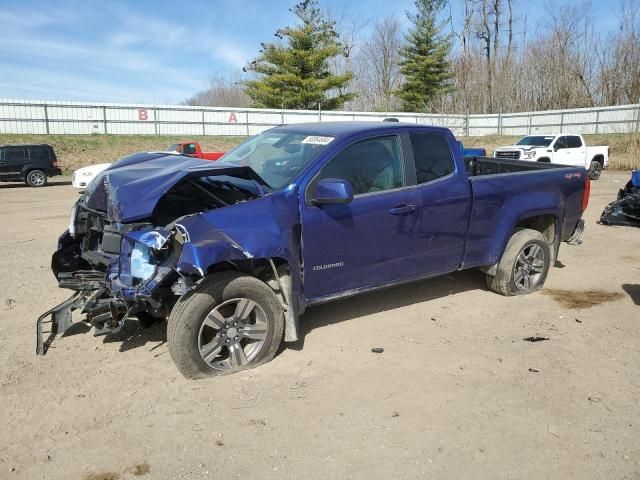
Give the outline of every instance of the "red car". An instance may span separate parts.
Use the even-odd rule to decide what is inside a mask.
[[[196,158],[215,161],[222,157],[226,152],[206,152],[202,151],[200,144],[197,142],[188,141],[186,142],[182,142],[170,145],[166,151],[171,152],[179,153],[185,155]]]

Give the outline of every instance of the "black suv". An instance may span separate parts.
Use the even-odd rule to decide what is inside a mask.
[[[23,181],[28,185],[32,187],[41,187],[47,185],[47,178],[61,174],[57,159],[53,149],[50,145],[43,144],[39,145],[8,145],[0,146],[0,181],[4,182],[13,181]]]

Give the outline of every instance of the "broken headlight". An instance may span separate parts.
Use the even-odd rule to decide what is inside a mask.
[[[74,204],[74,205],[71,210],[70,215],[68,229],[70,237],[75,238],[76,230],[76,224],[77,204]]]
[[[142,243],[136,242],[131,254],[130,274],[134,278],[143,281],[149,279],[155,272],[156,268],[150,248]]]

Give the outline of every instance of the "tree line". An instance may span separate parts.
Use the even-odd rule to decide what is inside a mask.
[[[209,87],[184,102],[190,105],[304,109],[462,113],[499,113],[601,106],[640,102],[640,5],[633,0],[622,0],[617,8],[615,25],[607,30],[595,17],[588,2],[578,6],[558,1],[546,3],[544,19],[532,28],[527,19],[525,0],[415,0],[413,10],[406,12],[407,23],[392,15],[368,23],[352,16],[323,10],[317,0],[304,0],[290,8],[297,21],[295,25],[282,27],[275,32],[276,41],[262,43],[256,57],[240,72],[230,76],[211,77]],[[462,13],[454,17],[453,9]]]

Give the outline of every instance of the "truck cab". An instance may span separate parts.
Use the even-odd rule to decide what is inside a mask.
[[[225,152],[207,152],[203,151],[199,143],[192,141],[186,141],[173,144],[167,148],[166,152],[171,153],[176,153],[196,158],[215,161],[221,158]]]

